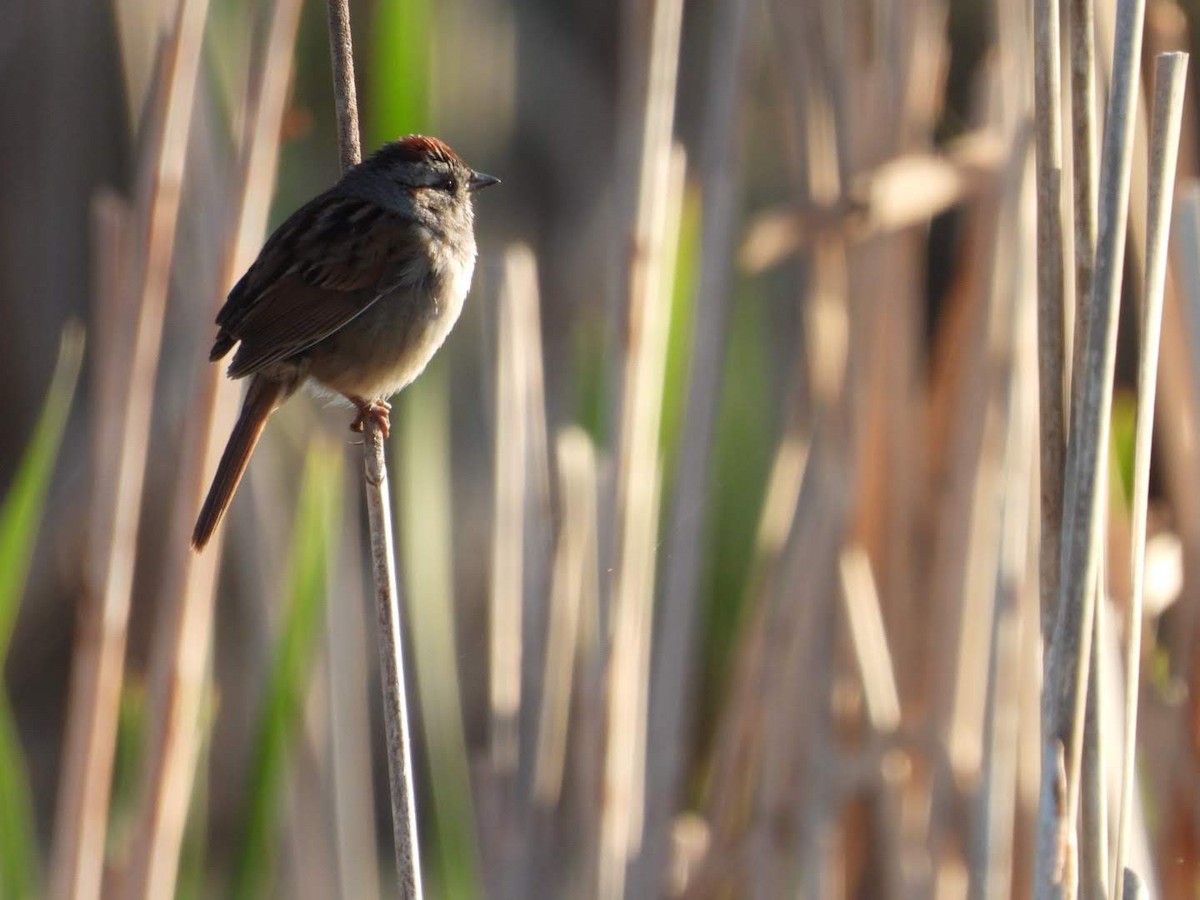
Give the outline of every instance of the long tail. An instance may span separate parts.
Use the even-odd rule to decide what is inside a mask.
[[[279,403],[284,392],[284,384],[259,376],[252,378],[239,416],[223,453],[213,481],[198,517],[191,540],[192,545],[198,552],[205,547],[223,516],[242,478],[251,455],[262,433],[267,419]]]

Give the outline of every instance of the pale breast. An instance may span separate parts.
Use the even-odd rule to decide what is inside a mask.
[[[436,246],[429,275],[418,287],[405,287],[382,297],[344,327],[312,348],[309,376],[325,389],[370,400],[387,398],[404,387],[420,374],[447,337],[461,313],[473,274],[475,255],[473,245],[469,254],[449,252],[447,248]]]

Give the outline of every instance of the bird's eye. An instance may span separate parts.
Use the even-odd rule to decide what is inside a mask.
[[[452,176],[448,176],[441,182],[440,187],[445,190],[452,193],[457,192],[457,180]]]

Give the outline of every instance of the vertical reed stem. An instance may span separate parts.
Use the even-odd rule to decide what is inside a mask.
[[[407,898],[423,897],[415,808],[411,747],[392,528],[383,437],[377,423],[368,420],[364,429],[364,475],[371,539],[371,551],[379,629],[378,633],[394,839],[401,897]],[[358,163],[361,157],[348,0],[328,0],[328,20],[337,116],[339,153],[343,171]]]
[[[1126,629],[1123,764],[1116,851],[1113,862],[1114,900],[1121,900],[1125,890],[1124,872],[1135,782],[1135,764],[1148,494],[1160,337],[1169,230],[1188,58],[1187,53],[1160,54],[1156,61],[1151,133],[1149,186],[1141,340],[1138,375],[1138,390],[1131,520],[1131,584],[1129,618]]]

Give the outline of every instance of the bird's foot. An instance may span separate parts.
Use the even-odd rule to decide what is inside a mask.
[[[391,406],[387,401],[381,400],[367,401],[357,397],[348,397],[359,413],[350,426],[351,431],[357,433],[363,433],[366,423],[372,419],[378,426],[382,435],[386,439],[390,432],[390,412]]]

